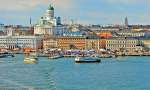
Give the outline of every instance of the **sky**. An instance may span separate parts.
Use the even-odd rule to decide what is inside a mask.
[[[64,24],[63,20],[68,19],[69,14],[70,16],[70,20],[74,20],[77,19],[77,23],[81,24],[85,24],[87,25],[92,24],[96,25],[97,24],[104,24],[102,25],[109,24],[115,24],[124,25],[125,21],[125,16],[126,18],[127,16],[129,25],[140,25],[138,24],[145,25],[150,24],[150,10],[149,12],[150,7],[149,2],[150,4],[150,0],[0,0],[0,23],[2,23],[6,25],[23,25],[28,26],[30,22],[30,16],[32,20],[32,24],[40,23],[39,22],[39,20],[41,16],[45,17],[46,15],[46,11],[50,4],[54,7],[55,11],[55,16],[58,17],[58,16],[61,17],[62,24],[63,22]]]

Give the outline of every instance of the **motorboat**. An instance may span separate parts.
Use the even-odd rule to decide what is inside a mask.
[[[38,58],[36,57],[25,57],[24,60],[24,62],[32,62],[37,63],[38,62]]]
[[[100,62],[101,61],[100,58],[96,57],[97,58],[88,58],[90,57],[84,58],[76,57],[75,60],[75,62],[79,63],[86,62]]]

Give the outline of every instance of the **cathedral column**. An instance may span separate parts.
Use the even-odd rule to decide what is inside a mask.
[[[46,33],[46,29],[44,29],[44,36]]]
[[[42,29],[40,29],[40,35],[42,33]]]
[[[42,29],[42,34],[44,34],[44,29]]]
[[[49,35],[50,33],[50,28],[49,30]]]

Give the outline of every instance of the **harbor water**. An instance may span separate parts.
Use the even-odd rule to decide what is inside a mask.
[[[51,60],[53,59],[48,59],[48,57],[39,57],[39,63],[24,63],[24,59],[25,55],[15,55],[15,57],[1,58],[0,59],[0,90],[10,89],[19,90],[150,90],[150,57],[127,57],[107,58],[103,58],[101,59],[101,63],[75,63],[74,58],[63,58],[57,59]]]

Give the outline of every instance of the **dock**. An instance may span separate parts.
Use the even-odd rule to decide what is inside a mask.
[[[150,56],[150,52],[117,52],[117,55],[120,56]]]
[[[62,58],[62,55],[55,55],[48,57],[48,59],[55,59]]]
[[[63,57],[83,57],[83,55],[63,55]],[[84,55],[84,57],[88,57],[90,55]]]

